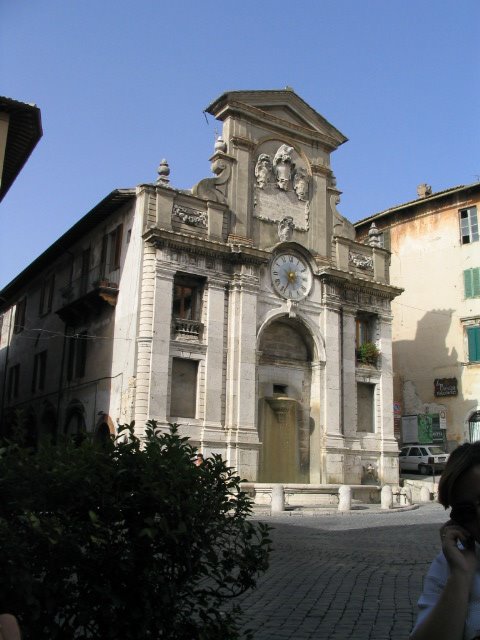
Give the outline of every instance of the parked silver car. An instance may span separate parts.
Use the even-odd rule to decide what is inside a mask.
[[[416,444],[403,447],[400,452],[399,457],[399,464],[400,472],[405,471],[418,471],[425,475],[434,471],[442,471],[450,455],[436,445],[420,445]]]

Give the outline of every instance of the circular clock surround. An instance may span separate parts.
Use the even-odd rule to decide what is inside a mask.
[[[312,284],[312,275],[311,270],[306,260],[299,255],[291,252],[283,252],[276,255],[273,259],[270,268],[271,277],[274,290],[281,296],[289,300],[299,300],[303,299],[309,294]]]

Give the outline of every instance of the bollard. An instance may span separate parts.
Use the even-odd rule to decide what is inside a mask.
[[[408,505],[412,505],[413,501],[412,500],[412,492],[410,487],[405,487],[404,492],[405,490],[405,494],[406,504]]]
[[[284,486],[280,484],[273,484],[271,492],[271,512],[281,512],[285,510]]]
[[[426,486],[422,486],[421,490],[420,491],[420,501],[423,502],[429,502],[430,500],[430,489]]]
[[[346,485],[340,486],[338,492],[339,498],[338,511],[351,511],[351,503],[352,491],[350,486]]]
[[[381,509],[393,509],[393,494],[392,489],[390,485],[384,485],[381,490]]]

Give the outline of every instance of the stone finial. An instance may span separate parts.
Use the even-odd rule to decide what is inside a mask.
[[[373,247],[381,247],[380,235],[381,233],[377,227],[376,226],[374,222],[372,222],[371,226],[368,232],[368,240],[367,244]]]
[[[222,136],[218,136],[214,146],[214,152],[217,153],[217,152],[226,153],[227,149],[227,145]]]
[[[424,198],[428,196],[432,195],[432,187],[425,183],[423,183],[417,186],[417,194],[419,198]]]
[[[156,184],[162,186],[169,186],[169,182],[170,169],[168,163],[166,159],[162,159],[159,166],[157,170],[158,174],[158,178],[157,179]]]

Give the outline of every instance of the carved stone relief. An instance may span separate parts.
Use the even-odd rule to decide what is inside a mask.
[[[355,253],[351,251],[349,253],[349,263],[360,269],[365,270],[373,270],[373,258],[362,254]]]
[[[207,213],[203,212],[187,207],[178,205],[174,205],[172,215],[179,220],[184,223],[188,225],[206,228],[207,226]]]
[[[307,231],[309,227],[309,188],[310,178],[306,168],[300,166],[301,160],[296,154],[296,163],[294,159],[294,148],[286,144],[282,144],[273,152],[259,154],[255,165],[255,191],[254,195],[255,217],[266,222],[280,223],[287,218],[291,218],[293,230]]]

